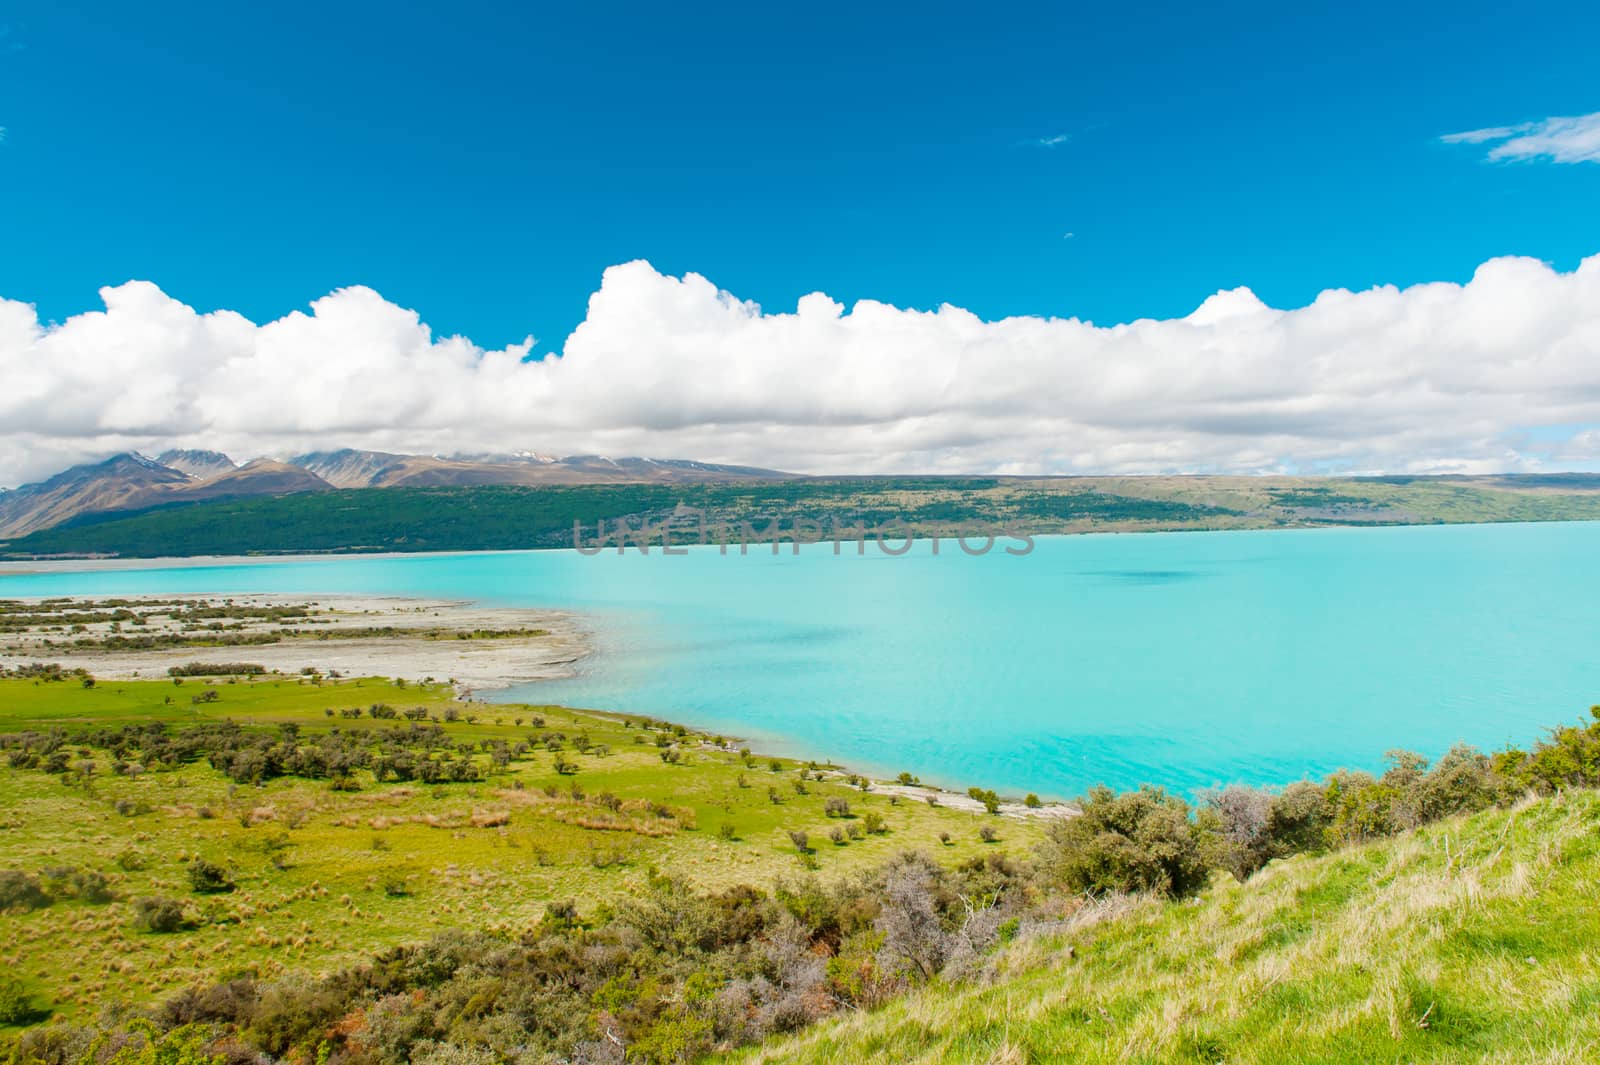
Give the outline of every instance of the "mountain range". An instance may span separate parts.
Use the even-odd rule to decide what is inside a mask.
[[[45,480],[0,493],[0,538],[18,537],[92,514],[139,511],[172,504],[229,498],[382,487],[442,487],[496,485],[571,485],[625,483],[666,484],[785,480],[795,475],[770,470],[675,459],[663,460],[634,457],[615,459],[593,455],[553,457],[531,452],[447,456],[425,456],[347,449],[307,453],[281,461],[263,457],[240,465],[218,451],[172,449],[153,459],[130,451],[97,463],[75,466]]]

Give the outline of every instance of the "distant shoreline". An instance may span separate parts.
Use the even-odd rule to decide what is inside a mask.
[[[431,551],[318,552],[229,555],[118,556],[26,559],[0,559],[0,598],[5,598],[4,578],[8,576],[267,565],[303,562],[313,563],[570,552],[576,553],[572,547],[545,547],[464,549]],[[1483,521],[1430,521],[1379,523],[1310,523],[1294,525],[1217,528],[1092,529],[1030,534],[1034,540],[1057,540],[1132,536],[1294,533],[1356,531],[1382,531],[1598,524],[1600,518],[1560,518]],[[925,544],[937,539],[942,544],[954,541],[954,535],[913,536],[912,544]],[[715,549],[717,544],[673,544],[673,551]],[[771,554],[770,542],[749,545],[747,554]],[[650,546],[650,555],[663,555],[662,546],[658,542]],[[616,556],[614,546],[607,546],[598,557]],[[783,553],[792,552],[791,542],[785,539],[779,544]],[[636,556],[640,549],[630,544],[625,552]],[[832,542],[826,540],[806,546],[829,546]],[[728,546],[728,555],[739,553],[736,545]],[[43,598],[38,596],[23,596],[14,598]]]

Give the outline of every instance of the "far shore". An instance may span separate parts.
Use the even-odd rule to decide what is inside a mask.
[[[459,555],[516,554],[528,550],[567,550],[562,548],[531,548],[511,550],[488,550],[429,552],[388,551],[384,552],[340,552],[273,554],[134,557],[113,556],[0,560],[0,576],[55,573],[79,573],[126,570],[220,567],[298,562],[330,562],[360,559],[394,559]]]
[[[8,576],[289,564],[515,554],[573,552],[571,546],[544,546],[540,547],[467,549],[438,551],[363,551],[136,557],[119,555],[24,558],[0,558],[0,598],[6,598],[4,578]],[[1469,521],[1321,522],[1298,522],[1272,526],[1139,528],[1100,527],[1028,534],[1034,542],[1085,538],[1239,534],[1426,531],[1457,530],[1491,527],[1584,525],[1600,523],[1595,517],[1542,519]],[[718,544],[674,543],[673,549],[714,550]],[[925,544],[935,539],[949,543],[952,535],[912,537],[912,544]],[[651,543],[649,553],[665,556],[660,542]],[[790,552],[792,540],[781,539],[782,550]],[[618,553],[610,545],[602,551],[602,557]],[[638,546],[628,545],[626,554],[640,553]],[[752,545],[751,551],[768,549],[769,544]]]

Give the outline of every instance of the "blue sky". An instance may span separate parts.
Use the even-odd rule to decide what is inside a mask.
[[[1600,165],[1488,161],[1481,145],[1440,143],[1443,134],[1600,110],[1600,5],[1172,5],[689,5],[62,3],[12,0],[0,6],[0,197],[0,296],[33,303],[46,321],[98,307],[97,287],[139,277],[203,311],[227,307],[266,322],[346,284],[368,285],[445,331],[496,347],[535,333],[540,351],[560,346],[608,265],[644,257],[668,275],[696,271],[740,296],[781,311],[812,290],[921,308],[952,302],[989,319],[1010,314],[1078,315],[1102,323],[1185,314],[1216,290],[1246,283],[1271,306],[1300,306],[1326,287],[1464,279],[1492,255],[1530,254],[1566,271],[1600,248]]]

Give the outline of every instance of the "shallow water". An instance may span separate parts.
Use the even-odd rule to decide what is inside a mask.
[[[1436,755],[1458,740],[1488,748],[1529,742],[1550,724],[1581,720],[1599,699],[1600,523],[1042,537],[1031,555],[970,557],[923,543],[901,558],[812,546],[797,556],[695,549],[683,557],[535,552],[405,556],[0,576],[0,595],[281,592],[413,595],[575,609],[587,615],[599,648],[576,679],[527,686],[500,696],[648,713],[749,737],[760,749],[829,757],[875,772],[910,770],[929,780],[1067,796],[1101,781],[1121,788],[1149,781],[1184,790],[1234,780],[1276,784],[1340,767],[1379,768],[1386,750],[1401,746]]]

